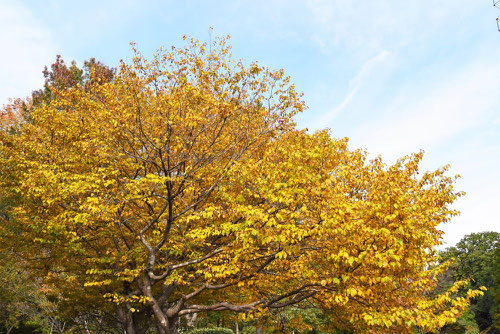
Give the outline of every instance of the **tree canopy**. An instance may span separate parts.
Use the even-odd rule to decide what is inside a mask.
[[[2,242],[28,261],[48,286],[58,287],[67,312],[96,308],[114,318],[127,333],[143,333],[153,325],[159,333],[176,333],[180,317],[206,312],[230,311],[244,319],[265,318],[269,311],[311,300],[329,315],[329,327],[365,332],[407,332],[417,328],[431,331],[456,320],[480,290],[469,291],[464,297],[454,298],[452,294],[467,283],[461,280],[439,296],[430,297],[439,275],[447,265],[435,266],[442,232],[436,227],[458,213],[449,206],[463,193],[453,190],[454,178],[446,176],[446,167],[419,175],[420,153],[405,157],[389,167],[379,158],[369,161],[364,150],[349,150],[347,139],[334,139],[328,130],[311,133],[298,129],[292,118],[306,106],[284,72],[234,60],[224,37],[208,45],[189,38],[185,47],[158,51],[150,61],[136,51],[132,64],[121,63],[118,72],[107,80],[88,80],[86,84],[50,85],[50,97],[31,107],[28,119],[10,111],[3,121],[0,137],[0,190],[2,198],[17,197],[1,227]]]

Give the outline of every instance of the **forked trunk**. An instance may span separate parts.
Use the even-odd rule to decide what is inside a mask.
[[[126,334],[137,334],[136,327],[135,329],[132,313],[127,306],[124,305],[118,308],[118,318],[121,326]]]

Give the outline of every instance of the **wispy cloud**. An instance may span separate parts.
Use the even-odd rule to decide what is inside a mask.
[[[349,89],[347,94],[341,102],[331,110],[322,115],[318,116],[318,122],[321,122],[321,124],[330,124],[334,118],[338,116],[349,104],[358,91],[375,67],[381,63],[389,56],[389,51],[383,50],[375,56],[370,59],[363,64],[360,69],[357,73],[349,82]]]
[[[311,35],[311,39],[327,50],[338,43],[352,50],[376,50],[380,48],[397,48],[405,45],[412,41],[434,34],[438,31],[445,32],[444,26],[456,25],[455,34],[463,25],[460,20],[478,7],[474,2],[463,0],[444,0],[430,4],[422,1],[406,2],[395,0],[363,1],[346,1],[312,0],[307,2],[307,7],[313,18],[316,29]]]

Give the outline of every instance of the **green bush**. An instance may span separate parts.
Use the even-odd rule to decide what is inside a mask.
[[[189,332],[189,334],[234,334],[234,331],[230,329],[219,327],[214,327],[212,328],[202,328],[194,329]]]
[[[255,334],[256,332],[256,328],[253,326],[245,326],[241,332],[243,334]]]
[[[456,323],[446,325],[441,329],[440,334],[478,334],[480,331],[477,325],[474,317],[474,313],[469,309],[468,311],[459,318],[458,318]]]

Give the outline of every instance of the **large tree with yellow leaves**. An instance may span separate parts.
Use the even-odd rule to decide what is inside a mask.
[[[430,298],[438,274],[446,268],[435,266],[435,247],[440,244],[441,232],[435,227],[457,213],[449,207],[460,194],[452,190],[453,179],[445,175],[445,168],[418,176],[421,153],[400,159],[394,166],[386,166],[379,158],[368,162],[364,151],[348,149],[346,140],[333,139],[327,130],[311,134],[296,129],[293,116],[304,109],[303,101],[283,72],[270,70],[253,63],[248,66],[232,59],[225,38],[208,45],[190,39],[185,47],[159,52],[149,61],[137,52],[131,65],[123,63],[111,82],[91,82],[92,88],[75,86],[63,89],[52,88],[53,99],[31,109],[29,121],[11,112],[3,121],[0,142],[0,176],[2,196],[19,198],[1,227],[2,242],[35,261],[48,286],[57,287],[68,312],[92,307],[114,315],[126,333],[142,333],[152,325],[162,334],[176,333],[180,317],[202,312],[227,311],[238,313],[242,318],[259,317],[264,320],[267,311],[311,300],[329,314],[332,327],[365,332],[409,332],[416,328],[433,330],[455,320],[479,291],[471,291],[466,298],[452,299],[453,292],[466,282],[459,282],[447,293]]]

